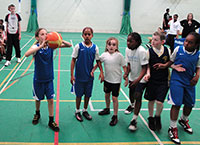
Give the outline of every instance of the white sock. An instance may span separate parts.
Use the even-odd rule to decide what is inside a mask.
[[[132,120],[137,120],[138,116],[139,115],[135,115],[134,113]]]
[[[83,108],[82,112],[88,111],[87,110],[87,109]]]
[[[177,127],[177,120],[171,120],[170,118],[170,127],[175,128]]]
[[[134,104],[136,103],[131,103],[131,107],[134,107]]]
[[[188,116],[186,116],[183,114],[182,113],[181,119],[185,121],[189,120],[188,119]]]
[[[76,109],[76,113],[82,112],[80,110],[80,109]]]

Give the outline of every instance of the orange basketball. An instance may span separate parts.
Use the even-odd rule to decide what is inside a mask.
[[[62,37],[59,33],[55,32],[51,32],[47,34],[47,38],[46,39],[49,47],[53,49],[55,49],[61,46],[62,42]]]

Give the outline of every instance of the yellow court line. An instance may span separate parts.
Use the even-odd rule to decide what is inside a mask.
[[[114,143],[110,142],[106,142],[104,143],[59,143],[59,145],[141,145],[160,144],[157,142],[116,142]],[[38,143],[22,142],[0,142],[0,144],[5,145],[54,145],[54,143]],[[181,144],[196,144],[194,145],[200,144],[200,141],[182,141]],[[169,141],[164,141],[161,143],[166,144],[174,144],[173,142]]]
[[[19,64],[20,63],[17,63],[10,73],[9,73],[0,85],[0,89],[2,86],[10,76],[15,69]],[[21,60],[24,60],[22,59],[26,56],[24,55]]]

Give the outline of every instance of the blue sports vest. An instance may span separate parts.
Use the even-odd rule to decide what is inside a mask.
[[[35,62],[35,67],[34,76],[34,80],[40,82],[46,82],[50,81],[54,79],[53,64],[53,49],[52,49],[48,47],[46,49],[42,48],[36,52],[35,56],[34,54]],[[36,45],[39,46],[39,44]]]
[[[90,74],[91,70],[92,71],[95,58],[96,50],[96,46],[94,43],[91,47],[87,47],[85,46],[81,43],[79,43],[79,50],[75,68],[75,75],[76,81],[82,82],[86,82],[94,79]]]

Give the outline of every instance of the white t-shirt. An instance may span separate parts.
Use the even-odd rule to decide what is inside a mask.
[[[126,64],[126,63],[123,56],[120,52],[116,52],[111,54],[108,52],[104,52],[100,57],[100,61],[104,63],[105,75],[104,81],[105,80],[110,83],[121,83],[122,75],[122,67],[127,65]]]
[[[148,63],[147,52],[143,46],[140,46],[136,49],[132,50],[128,48],[126,48],[126,57],[125,59],[127,63],[130,63],[130,67],[131,71],[130,70],[129,80],[132,81],[136,80],[139,76],[141,72],[142,68],[143,65],[147,65]],[[144,83],[145,81],[143,79],[139,82]]]
[[[178,35],[177,34],[178,29],[180,32],[181,27],[180,22],[177,20],[175,23],[174,20],[170,20],[172,21],[169,21],[168,25],[169,23],[170,27],[168,34],[174,35]]]

